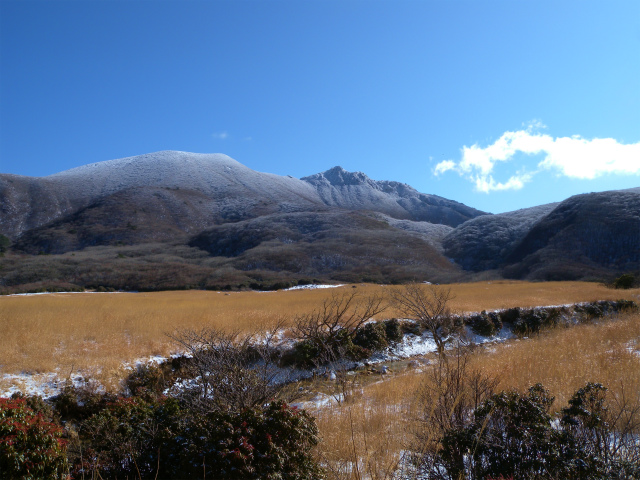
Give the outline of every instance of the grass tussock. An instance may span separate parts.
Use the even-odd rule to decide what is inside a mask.
[[[640,402],[640,313],[626,313],[612,320],[603,320],[596,323],[546,331],[534,337],[491,348],[475,357],[474,364],[488,374],[500,378],[499,389],[512,388],[522,391],[539,381],[556,396],[556,405],[565,404],[575,391],[590,381],[603,383],[614,395],[630,394],[637,396]]]
[[[379,479],[392,478],[392,473],[398,468],[402,451],[407,445],[407,432],[415,415],[415,393],[420,377],[404,375],[397,371],[397,377],[385,376],[380,380],[363,387],[356,387],[354,394],[348,401],[311,411],[316,417],[321,439],[317,452],[323,463],[328,466],[331,479],[355,479],[364,478]],[[399,384],[409,388],[398,388]]]

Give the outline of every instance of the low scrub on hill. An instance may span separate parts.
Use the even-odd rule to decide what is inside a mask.
[[[0,294],[61,289],[62,284],[77,289],[112,288],[118,290],[154,291],[193,289],[225,290],[270,289],[311,277],[324,281],[386,283],[406,282],[416,278],[428,278],[432,281],[445,282],[461,278],[461,270],[449,261],[425,238],[403,230],[391,228],[388,223],[370,214],[354,212],[316,212],[273,215],[216,226],[189,239],[183,234],[170,243],[163,243],[152,235],[133,241],[127,236],[141,234],[134,224],[122,225],[123,237],[107,230],[94,240],[82,244],[82,248],[60,249],[51,246],[57,242],[41,237],[32,246],[29,233],[11,252],[0,259],[3,274],[0,280]]]

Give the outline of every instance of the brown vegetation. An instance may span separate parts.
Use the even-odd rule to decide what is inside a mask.
[[[204,327],[247,332],[263,331],[282,320],[292,320],[297,315],[304,315],[339,291],[352,291],[352,285],[339,288],[280,292],[230,292],[181,291],[150,293],[82,293],[0,297],[0,363],[3,373],[58,371],[65,376],[73,369],[101,368],[101,376],[118,375],[122,362],[157,354],[166,355],[176,348],[166,335],[178,329],[200,329]],[[559,304],[618,298],[639,300],[640,289],[612,290],[593,283],[571,282],[531,283],[502,281],[489,283],[458,284],[450,286],[455,299],[450,303],[453,310],[462,312],[489,309]],[[358,284],[357,291],[363,295],[386,294],[391,287]],[[384,313],[388,318],[401,316],[399,312],[391,308]]]
[[[166,354],[176,347],[164,333],[176,330],[209,328],[246,332],[265,331],[282,320],[305,314],[339,291],[353,293],[352,285],[337,289],[279,292],[243,292],[225,293],[197,291],[129,294],[59,294],[25,297],[1,297],[0,320],[0,361],[2,373],[26,371],[59,371],[63,377],[73,368],[86,370],[100,366],[102,378],[122,375],[121,362],[153,354]],[[469,366],[486,376],[500,378],[496,390],[515,388],[521,392],[534,383],[543,383],[556,398],[556,406],[565,405],[573,393],[588,381],[600,382],[608,387],[614,400],[640,393],[640,314],[634,313],[570,328],[556,328],[525,340],[518,340],[477,350],[469,360]],[[333,478],[386,478],[397,465],[409,439],[407,434],[420,414],[417,392],[434,383],[426,365],[409,369],[404,362],[393,366],[390,375],[361,376],[350,383],[351,392],[346,401],[311,410],[317,417],[322,440],[318,453],[329,466]],[[495,282],[453,285],[451,307],[458,311],[573,303],[583,301],[624,298],[639,301],[639,289],[615,291],[596,284],[573,282],[555,283]],[[358,285],[356,290],[364,295],[385,293],[392,287]],[[397,316],[399,312],[390,309],[384,316]]]
[[[573,393],[589,381],[600,382],[609,389],[609,396],[613,403],[625,401],[640,405],[640,313],[632,313],[590,325],[555,329],[526,340],[516,340],[477,351],[469,360],[468,368],[480,372],[487,378],[499,378],[496,391],[514,388],[523,394],[530,385],[541,382],[556,399],[552,408],[558,409],[567,404]],[[408,447],[412,439],[407,433],[416,427],[418,419],[424,414],[417,399],[420,391],[428,388],[437,389],[428,365],[415,369],[397,366],[391,376],[380,376],[376,382],[363,386],[351,403],[335,404],[311,412],[317,416],[322,439],[319,447],[322,455],[334,466],[336,479],[358,479],[364,471],[372,478],[389,478],[389,468],[397,466],[402,451]],[[358,457],[359,474],[351,467]]]

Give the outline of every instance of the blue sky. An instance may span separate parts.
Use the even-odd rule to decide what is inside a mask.
[[[43,176],[84,164],[169,149],[206,153],[225,153],[255,170],[302,177],[340,165],[348,170],[362,171],[375,180],[394,180],[495,213],[560,200],[579,193],[640,186],[640,1],[514,1],[400,0],[378,1],[332,0],[188,1],[0,1],[0,173]]]

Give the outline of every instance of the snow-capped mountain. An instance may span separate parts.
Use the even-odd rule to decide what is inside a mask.
[[[265,285],[312,279],[389,282],[413,280],[454,281],[481,278],[575,279],[582,278],[600,279],[624,272],[640,272],[640,188],[574,196],[562,202],[495,215],[488,214],[451,200],[419,192],[408,185],[391,181],[376,181],[361,172],[347,172],[339,166],[301,179],[254,171],[226,155],[166,151],[91,164],[39,178],[0,174],[0,233],[11,240],[10,254],[0,258],[0,289],[40,288],[51,283],[68,285],[156,289],[168,288]]]

